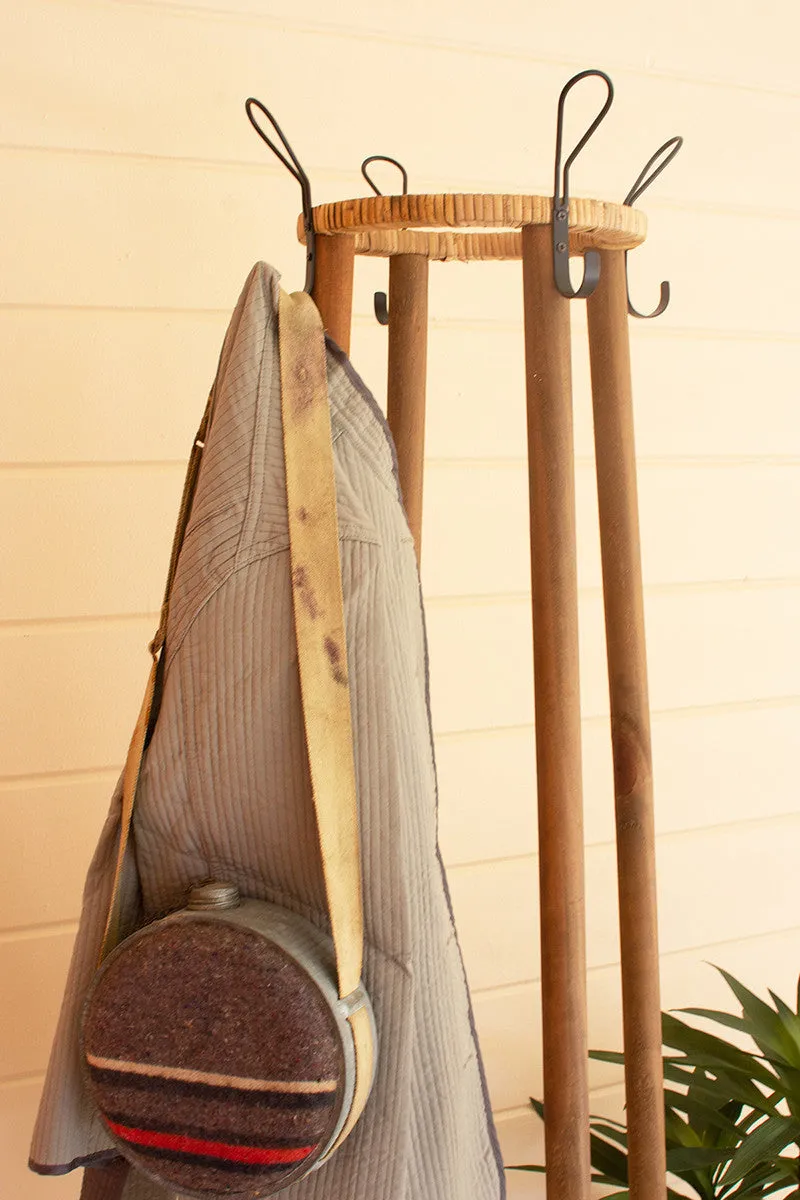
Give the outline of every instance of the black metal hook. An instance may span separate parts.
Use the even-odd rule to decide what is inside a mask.
[[[373,155],[364,159],[361,165],[361,173],[376,195],[380,196],[384,195],[374,182],[366,168],[373,162],[379,161],[388,163],[398,168],[401,172],[403,184],[401,194],[405,195],[408,191],[408,173],[402,164],[397,160],[388,156],[380,155]]]
[[[316,261],[316,249],[310,181],[286,137],[272,114],[261,101],[250,96],[245,103],[247,115],[256,132],[301,186],[302,200],[303,224],[306,241],[306,274],[304,291],[310,294],[314,288]],[[274,129],[289,157],[275,144],[260,125],[252,112],[255,107],[267,118]]]
[[[648,161],[622,203],[627,206],[632,205],[666,168],[683,146],[683,137],[675,136],[663,144]],[[656,308],[650,313],[642,313],[635,309],[631,302],[629,288],[627,302],[629,315],[641,319],[651,319],[660,315],[666,310],[670,300],[670,285],[668,281],[662,281],[660,291],[660,299]],[[652,171],[650,170],[664,154],[663,161]],[[626,289],[627,287],[627,263],[628,253],[626,250]]]
[[[388,156],[380,155],[373,155],[364,159],[361,165],[361,173],[374,192],[378,196],[383,195],[369,174],[366,168],[373,162],[377,161],[386,162],[398,168],[402,175],[402,194],[406,195],[408,191],[408,173],[402,164],[397,160]],[[388,300],[385,292],[374,292],[374,310],[376,318],[381,325],[385,326],[389,324]]]
[[[584,257],[584,273],[582,281],[577,290],[572,287],[569,269],[569,173],[571,166],[609,111],[614,97],[613,83],[607,74],[597,69],[590,69],[579,73],[569,80],[561,92],[558,105],[552,228],[553,244],[554,282],[560,293],[570,299],[587,297],[593,292],[599,282],[600,270],[600,257],[596,251],[587,251]],[[566,98],[570,90],[580,81],[593,76],[601,78],[608,86],[608,95],[602,109],[568,156],[562,171],[561,163],[563,134],[563,117]]]

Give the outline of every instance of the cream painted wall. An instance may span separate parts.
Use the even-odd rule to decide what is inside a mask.
[[[604,66],[617,83],[617,105],[573,173],[574,192],[618,200],[657,144],[680,131],[686,148],[646,201],[652,234],[632,262],[632,286],[641,308],[653,303],[661,277],[672,279],[674,302],[662,320],[632,326],[657,794],[664,1005],[725,1001],[708,959],[728,967],[756,988],[790,992],[800,965],[797,784],[800,741],[800,402],[800,346],[797,8],[790,0],[608,3],[482,5],[471,0],[347,0],[333,7],[316,0],[4,0],[0,5],[0,353],[3,366],[0,448],[0,822],[0,1196],[23,1200],[76,1198],[77,1179],[41,1180],[25,1172],[26,1148],[77,918],[83,876],[139,703],[184,467],[230,311],[250,265],[265,257],[301,287],[303,257],[293,238],[298,191],[249,130],[242,103],[253,92],[275,109],[308,169],[318,202],[365,193],[357,165],[367,153],[395,154],[409,167],[412,191],[549,191],[557,91],[576,69]],[[540,1153],[526,1098],[541,1088],[521,297],[518,265],[433,266],[424,563],[441,787],[441,833],[495,1106],[509,1162]],[[591,1042],[609,1047],[620,1042],[607,708],[584,313],[575,305],[575,380],[586,790]],[[352,358],[379,395],[384,391],[386,334],[371,317],[371,293],[386,282],[386,263],[358,263]],[[593,1107],[617,1111],[623,1100],[618,1071],[592,1069]],[[589,88],[570,111],[576,132],[595,101]],[[514,1177],[512,1195],[531,1195],[531,1182]]]

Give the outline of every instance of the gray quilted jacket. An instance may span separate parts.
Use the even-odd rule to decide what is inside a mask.
[[[379,1026],[378,1072],[372,1097],[354,1133],[323,1168],[285,1190],[286,1200],[497,1200],[504,1195],[503,1174],[437,840],[435,770],[430,722],[425,632],[414,549],[399,495],[392,441],[377,405],[342,353],[328,343],[328,368],[365,888],[365,979]],[[160,711],[147,751],[134,816],[134,844],[123,887],[123,919],[129,931],[142,921],[182,905],[189,884],[204,877],[235,880],[242,893],[284,906],[325,927],[325,898],[306,760],[292,614],[281,421],[277,321],[278,275],[259,263],[246,282],[225,340],[212,396],[212,418],[190,520],[172,590]],[[120,811],[119,786],[87,877],[82,916],[31,1151],[32,1169],[55,1175],[88,1164],[99,1183],[117,1153],[83,1090],[78,1064],[77,1025],[81,1003],[94,968],[112,880]],[[132,1172],[125,1189],[125,1200],[169,1200],[166,1193]]]

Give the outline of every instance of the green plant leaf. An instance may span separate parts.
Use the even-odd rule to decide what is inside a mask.
[[[722,1112],[718,1107],[705,1103],[690,1093],[684,1094],[665,1087],[665,1104],[670,1108],[687,1115],[693,1125],[702,1135],[707,1133],[712,1129],[738,1140],[740,1133],[734,1120]],[[740,1110],[742,1105],[736,1105]]]
[[[673,1061],[668,1069],[665,1059],[665,1078],[671,1082],[684,1083],[689,1086],[696,1082],[698,1069],[705,1073],[705,1078],[699,1085],[708,1103],[720,1107],[722,1102],[732,1100],[755,1107],[760,1111],[772,1114],[776,1113],[776,1099],[780,1100],[784,1094],[780,1079],[776,1076],[770,1076],[770,1092],[766,1093],[756,1086],[747,1072],[731,1069],[710,1054],[692,1054]],[[676,1068],[676,1064],[683,1065],[685,1074],[681,1078],[680,1067]]]
[[[698,1133],[691,1125],[675,1112],[665,1109],[665,1127],[667,1148],[690,1147],[702,1147],[702,1141]]]
[[[796,1185],[798,1178],[797,1171],[798,1159],[779,1158],[776,1162],[765,1166],[763,1165],[749,1173],[733,1191],[723,1187],[723,1194],[730,1200],[742,1200],[746,1197],[758,1197],[770,1195],[778,1191],[784,1191],[787,1187]]]
[[[769,1176],[770,1186],[774,1185],[771,1190],[778,1190],[787,1186],[797,1185],[800,1174],[800,1161],[795,1157],[788,1157],[780,1156],[771,1164],[772,1168]]]
[[[762,1062],[753,1055],[712,1034],[696,1029],[668,1013],[662,1013],[662,1035],[665,1044],[693,1058],[706,1055],[716,1058],[721,1065],[764,1083],[768,1086],[774,1086],[774,1076]]]
[[[676,1083],[689,1087],[695,1080],[697,1073],[694,1067],[688,1064],[684,1057],[674,1058],[664,1057],[663,1062],[663,1071],[665,1081]],[[711,1085],[717,1087],[716,1080],[712,1080]]]
[[[624,1054],[619,1052],[615,1052],[596,1050],[588,1050],[588,1057],[593,1060],[611,1063],[618,1065],[624,1065]]]
[[[677,1060],[687,1066],[713,1072],[715,1079],[706,1077],[705,1081],[697,1086],[707,1102],[719,1108],[726,1101],[734,1101],[751,1106],[763,1113],[776,1114],[775,1099],[771,1093],[766,1095],[751,1081],[746,1072],[730,1071],[723,1067],[711,1055],[693,1055]],[[695,1081],[696,1071],[685,1070],[683,1075],[672,1066],[668,1069],[665,1063],[665,1078],[672,1082],[683,1083],[690,1087]],[[776,1077],[772,1077],[772,1087],[780,1083]]]
[[[592,1131],[597,1133],[607,1139],[617,1143],[627,1150],[628,1146],[627,1130],[623,1129],[607,1124],[603,1118],[598,1118],[594,1117],[590,1119],[590,1127]]]
[[[744,1016],[751,1022],[750,1035],[762,1051],[770,1057],[776,1056],[782,1058],[787,1064],[795,1067],[800,1066],[800,1053],[797,1045],[777,1012],[722,968],[716,967],[741,1004]]]
[[[545,1167],[542,1165],[505,1165],[504,1170],[508,1171],[512,1170],[539,1173],[545,1173]]]
[[[800,1070],[782,1063],[773,1062],[776,1078],[772,1087],[777,1090],[780,1097],[784,1098],[792,1105],[796,1106],[800,1105]]]
[[[593,1131],[590,1135],[590,1148],[592,1166],[605,1176],[609,1182],[617,1184],[628,1185],[628,1162],[626,1154],[615,1146],[606,1141]]]
[[[778,1013],[787,1036],[792,1041],[794,1049],[792,1061],[795,1068],[800,1067],[800,1016],[792,1010],[788,1004],[771,989],[768,990]]]
[[[715,1167],[731,1159],[733,1152],[729,1149],[715,1149],[692,1146],[678,1146],[667,1151],[667,1170],[678,1175],[686,1171],[696,1171],[705,1167]]]
[[[743,1179],[746,1175],[760,1165],[768,1166],[790,1145],[795,1143],[800,1135],[800,1121],[792,1117],[775,1116],[766,1118],[746,1135],[732,1157],[728,1166],[722,1176],[722,1181],[727,1187]]]
[[[544,1120],[544,1107],[543,1102],[530,1096],[530,1102],[531,1106],[543,1122]]]
[[[683,1150],[700,1151],[710,1149],[703,1146],[702,1141],[696,1130],[673,1111],[665,1109],[665,1124],[666,1146],[668,1169],[673,1169],[669,1164],[677,1160],[675,1170],[685,1182],[689,1183],[704,1200],[714,1200],[714,1189],[710,1172],[704,1162],[692,1162],[690,1166],[684,1162],[682,1168],[680,1155]]]
[[[590,1121],[600,1121],[617,1129],[625,1131],[627,1128],[626,1123],[617,1121],[610,1117],[598,1114],[590,1114]]]
[[[675,1011],[707,1019],[750,1035],[752,1027],[751,1023],[747,1018],[728,1013],[720,1010],[690,1007],[676,1009]]]
[[[768,989],[769,994],[775,1006],[776,1010],[783,1019],[787,1020],[790,1018],[797,1018],[797,1014],[781,999],[772,989]]]

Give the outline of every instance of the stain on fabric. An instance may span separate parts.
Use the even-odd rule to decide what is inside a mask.
[[[331,665],[331,674],[335,682],[343,686],[347,686],[348,682],[347,676],[342,664],[342,653],[340,647],[331,637],[327,636],[324,641],[324,646],[326,654]]]
[[[316,620],[319,616],[321,611],[312,588],[309,583],[305,567],[299,565],[292,571],[292,582],[301,602],[312,620]]]
[[[307,415],[317,400],[324,397],[327,403],[327,377],[325,364],[322,360],[318,365],[315,361],[308,366],[300,363],[294,371],[296,385],[293,406],[293,413],[296,418],[303,418]]]

